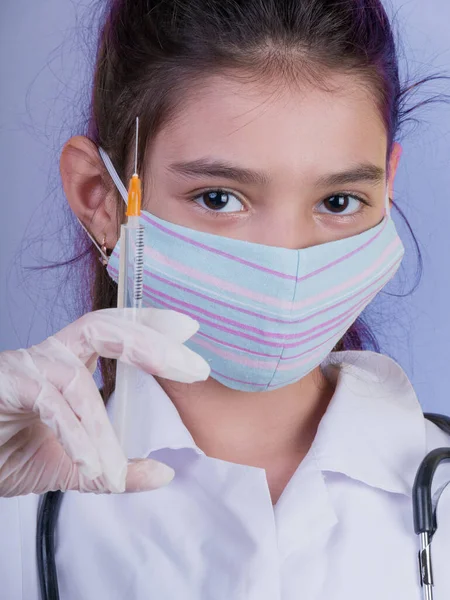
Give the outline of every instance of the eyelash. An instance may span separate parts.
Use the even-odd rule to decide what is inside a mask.
[[[195,196],[188,197],[186,200],[194,204],[197,209],[209,215],[217,218],[225,215],[229,217],[234,217],[242,211],[231,211],[227,212],[218,210],[212,210],[200,205],[197,201],[200,197],[211,192],[217,192],[220,194],[228,194],[234,196],[242,205],[245,209],[245,203],[241,201],[235,193],[229,190],[222,188],[211,188],[203,191]],[[322,203],[331,198],[335,197],[346,196],[355,199],[363,205],[368,206],[372,206],[369,202],[358,195],[352,193],[339,191],[331,194],[322,200],[321,203]],[[342,214],[329,212],[322,212],[318,214],[325,214],[340,217],[354,218],[364,207],[348,214]]]

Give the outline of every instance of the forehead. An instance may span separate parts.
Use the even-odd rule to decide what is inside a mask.
[[[327,81],[327,89],[310,84],[291,86],[270,84],[266,86],[251,84],[243,79],[239,81],[222,76],[211,77],[201,85],[191,89],[184,99],[169,126],[162,129],[154,142],[153,150],[160,159],[169,161],[192,160],[207,156],[241,163],[248,167],[265,168],[269,171],[295,172],[300,176],[315,175],[365,160],[384,165],[387,147],[387,133],[372,91],[353,77],[332,73]]]

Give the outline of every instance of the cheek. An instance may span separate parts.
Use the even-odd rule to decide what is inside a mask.
[[[245,231],[245,240],[268,245],[298,249],[305,248],[355,236],[376,226],[383,220],[384,210],[366,207],[367,209],[347,218],[339,218],[306,210],[294,211],[287,209],[285,211],[277,209],[264,212],[253,218],[251,223],[240,231],[241,236]]]
[[[325,243],[329,241],[333,241],[358,235],[377,226],[382,220],[384,216],[384,211],[375,211],[371,210],[360,216],[353,219],[351,217],[343,222],[331,222],[331,219],[322,218],[318,217],[317,230],[318,234],[316,243]]]
[[[179,224],[183,224],[184,217],[183,214],[183,204],[177,197],[176,191],[167,179],[161,176],[157,167],[152,165],[152,180],[145,185],[143,193],[142,204],[142,209],[164,220]]]
[[[182,202],[176,200],[168,194],[164,195],[160,193],[156,193],[146,198],[146,202],[143,202],[143,209],[164,220],[179,224],[183,224],[185,219],[182,208]]]

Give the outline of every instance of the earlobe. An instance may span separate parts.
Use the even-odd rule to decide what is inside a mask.
[[[81,136],[75,136],[66,143],[61,154],[60,165],[60,171],[64,190],[68,203],[75,214],[100,244],[105,234],[108,247],[114,247],[117,237],[116,206],[114,196],[104,179],[104,168],[96,146],[88,138]]]

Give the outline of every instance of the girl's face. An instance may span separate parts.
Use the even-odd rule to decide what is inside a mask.
[[[378,224],[383,217],[387,181],[386,166],[387,134],[372,93],[347,75],[330,75],[327,83],[334,91],[326,91],[307,85],[302,90],[268,87],[263,91],[247,83],[219,77],[211,79],[201,89],[197,88],[184,103],[175,120],[160,132],[152,144],[145,174],[144,209],[165,220],[197,230],[267,245],[289,248],[302,248],[358,234]],[[394,152],[390,184],[395,174],[396,158]]]

